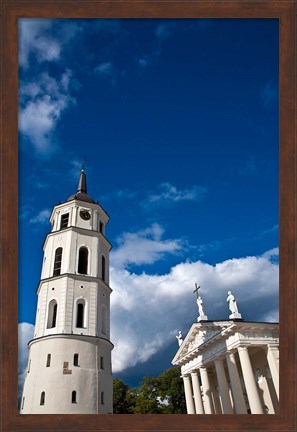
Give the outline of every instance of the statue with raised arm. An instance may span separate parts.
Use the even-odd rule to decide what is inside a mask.
[[[231,315],[228,317],[232,319],[236,318],[241,319],[241,315],[238,310],[237,303],[235,297],[230,290],[229,292],[228,290],[228,295],[226,301],[229,302],[229,308],[231,312]]]
[[[181,346],[183,342],[182,336],[182,332],[180,330],[179,333],[176,337],[178,341],[179,346]]]

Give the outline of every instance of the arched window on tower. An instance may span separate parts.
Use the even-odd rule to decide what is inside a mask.
[[[101,311],[101,321],[102,329],[102,333],[106,335],[107,333],[107,320],[106,307],[104,306],[102,306]]]
[[[78,361],[79,355],[80,354],[76,353],[74,355],[73,365],[75,366],[79,366]]]
[[[41,394],[40,401],[40,405],[44,405],[45,403],[45,393],[44,390]]]
[[[48,354],[47,357],[46,367],[50,367],[51,361],[51,354]]]
[[[77,303],[76,323],[76,327],[79,328],[86,328],[86,321],[85,300],[83,299],[79,299]]]
[[[76,391],[72,391],[72,403],[77,403],[76,395]]]
[[[105,257],[106,256],[102,255],[102,264],[101,262],[102,266],[102,270],[101,268],[102,272],[102,280],[105,281]]]
[[[56,249],[55,254],[54,267],[53,276],[57,276],[61,274],[61,270],[62,256],[62,251],[63,251],[62,247],[60,247]]]
[[[57,315],[57,301],[53,299],[53,300],[50,301],[48,308],[48,315],[47,328],[52,328],[56,327]]]
[[[82,247],[79,249],[78,268],[78,273],[83,274],[87,274],[88,272],[88,250],[86,247]]]

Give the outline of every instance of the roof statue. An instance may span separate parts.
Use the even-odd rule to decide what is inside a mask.
[[[205,315],[203,301],[201,297],[202,296],[198,296],[198,291],[200,288],[201,287],[196,284],[198,283],[195,283],[195,289],[193,292],[194,294],[195,292],[197,296],[197,300],[196,300],[198,308],[199,314],[198,318],[197,319],[198,322],[203,321],[207,321],[208,319],[209,318]]]
[[[239,312],[236,299],[230,290],[229,292],[228,290],[228,295],[226,301],[229,302],[229,308],[231,312],[231,316],[230,314],[229,317],[231,319],[242,319],[242,317],[240,313]]]
[[[181,346],[183,342],[182,336],[182,332],[180,330],[179,333],[176,337],[178,341],[179,346]]]

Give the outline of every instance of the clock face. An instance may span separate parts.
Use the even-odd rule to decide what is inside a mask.
[[[84,220],[89,220],[91,217],[91,215],[89,211],[87,210],[82,209],[80,212],[80,217]]]

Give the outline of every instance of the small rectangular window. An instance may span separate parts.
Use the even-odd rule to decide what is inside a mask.
[[[25,398],[24,396],[22,400],[22,405],[21,409],[25,408],[24,407],[24,404]]]
[[[44,405],[45,403],[45,393],[44,390],[41,394],[40,401],[40,405]]]
[[[74,366],[79,366],[78,361],[78,356],[80,356],[76,353],[75,355],[74,353],[74,361],[73,362]]]
[[[101,404],[104,405],[104,392],[101,392]]]
[[[100,233],[104,234],[103,233],[103,226],[104,228],[103,222],[100,221],[99,228]]]
[[[48,354],[47,357],[46,367],[50,367],[51,361],[51,354]]]
[[[27,373],[30,373],[31,361],[31,359],[29,359],[29,361]]]
[[[100,358],[100,368],[103,369],[104,369],[104,359],[102,355]]]
[[[76,395],[76,391],[72,391],[72,403],[77,403]]]
[[[68,227],[69,215],[69,213],[65,214],[62,214],[61,216],[61,220],[60,229],[64,229]]]

